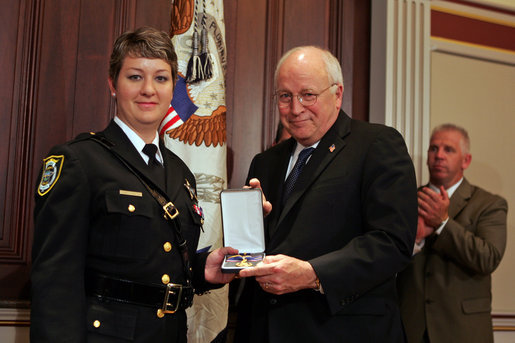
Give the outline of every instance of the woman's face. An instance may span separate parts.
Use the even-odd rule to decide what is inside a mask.
[[[172,79],[171,68],[169,64],[161,59],[154,59],[128,56],[124,58],[115,88],[113,80],[109,78],[108,82],[112,93],[116,93],[118,117],[142,137],[151,132],[155,132],[169,107],[173,96],[174,84]]]

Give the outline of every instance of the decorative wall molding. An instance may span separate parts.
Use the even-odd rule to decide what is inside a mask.
[[[30,309],[8,308],[0,308],[0,326],[30,326]]]
[[[428,173],[425,164],[425,154],[429,140],[430,128],[430,30],[430,0],[398,0],[388,1],[372,0],[372,45],[371,62],[370,121],[382,123],[395,128],[403,135],[415,166],[418,184],[428,181]]]
[[[494,332],[497,331],[507,331],[514,332],[515,334],[515,313],[492,313],[492,319]]]
[[[448,53],[461,56],[473,58],[510,65],[515,65],[515,52],[505,51],[501,50],[459,41],[437,37],[431,37],[431,51],[436,51]]]
[[[459,2],[437,0],[433,0],[431,3],[431,7],[436,10],[443,9],[456,12],[467,12],[469,16],[490,17],[498,18],[494,20],[503,20],[505,14],[510,16],[509,12],[515,12],[515,6],[503,6],[500,4],[493,4],[492,2],[481,0],[466,0]]]
[[[513,48],[513,40],[509,38],[511,34],[515,29],[515,12],[500,12],[447,1],[431,1],[431,11],[441,17],[443,13],[469,19],[469,25],[473,26],[473,30],[469,30],[469,37],[463,37],[466,39],[456,39],[446,35],[444,31],[440,30],[439,33],[432,32],[431,39],[431,50],[442,52],[499,63],[511,65],[515,65],[515,51]],[[471,39],[475,37],[473,33],[480,32],[484,33],[488,29],[487,39],[482,41]],[[441,18],[436,23],[441,23],[445,20]],[[453,31],[451,27],[447,27],[447,31]],[[476,1],[478,4],[482,1]],[[508,37],[504,37],[507,33]]]

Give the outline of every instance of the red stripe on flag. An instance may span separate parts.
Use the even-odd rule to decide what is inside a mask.
[[[162,135],[174,124],[179,120],[180,120],[180,116],[176,113],[172,118],[165,123],[161,129],[159,134]],[[169,115],[173,112],[175,112],[175,110],[170,106],[165,117],[164,116],[163,123]]]

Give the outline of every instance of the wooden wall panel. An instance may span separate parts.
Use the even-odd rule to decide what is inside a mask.
[[[344,86],[343,110],[357,120],[369,121],[370,52],[371,2],[366,0],[360,1],[346,0],[337,2],[342,10],[338,18],[335,18],[332,24],[337,23],[341,25],[337,31],[336,39],[342,44],[337,48],[331,49],[341,61],[344,78]]]
[[[136,10],[134,16],[135,23],[134,27],[137,27],[145,25],[150,25],[166,32],[170,32],[171,14],[170,14],[173,1],[171,0],[138,0],[136,3]]]
[[[226,18],[227,45],[235,51],[228,56],[234,59],[228,61],[228,79],[234,81],[227,87],[227,112],[228,124],[227,137],[229,156],[229,173],[232,177],[231,187],[238,187],[243,186],[247,168],[254,153],[261,150],[263,126],[263,99],[265,89],[264,85],[266,76],[264,72],[266,52],[266,1],[242,0],[238,1],[224,1],[225,9],[230,13],[234,13],[233,22],[228,22]]]
[[[283,32],[283,41],[282,48],[283,52],[300,45],[316,45],[324,48],[328,48],[329,38],[329,18],[330,0],[324,0],[315,1],[309,0],[285,0],[282,20]]]
[[[35,85],[34,104],[34,110],[26,115],[32,116],[31,120],[34,124],[34,133],[31,138],[34,142],[30,143],[35,147],[33,165],[35,174],[33,179],[37,176],[42,159],[53,145],[63,142],[72,136],[74,103],[76,75],[79,24],[80,12],[80,2],[76,1],[56,0],[42,1],[41,36],[36,36],[38,56]]]
[[[21,8],[23,8],[23,2],[20,1],[13,5],[6,8],[0,12],[0,21],[6,23],[6,30],[0,30],[0,41],[2,48],[0,52],[0,72],[3,77],[4,82],[0,83],[0,123],[2,123],[2,133],[0,136],[0,146],[3,147],[0,151],[0,163],[7,168],[0,168],[0,208],[3,214],[0,233],[0,259],[4,260],[13,248],[10,239],[10,232],[6,229],[10,224],[10,218],[4,214],[10,210],[11,204],[7,201],[12,193],[12,188],[8,181],[9,177],[13,176],[14,163],[8,163],[9,159],[13,158],[15,144],[11,144],[16,134],[16,130],[18,122],[17,117],[13,118],[12,113],[15,109],[14,96],[17,87],[16,76],[17,69],[12,66],[16,66],[16,59],[20,54],[20,50],[17,45],[19,32],[18,31],[18,22]]]
[[[0,291],[2,304],[5,299],[14,300],[22,298],[27,299],[28,293],[27,281],[30,250],[29,238],[30,224],[29,212],[31,199],[28,194],[30,186],[29,156],[33,147],[30,140],[32,124],[31,118],[28,114],[32,112],[35,74],[37,57],[36,41],[32,38],[39,33],[40,7],[32,5],[32,1],[1,2],[2,10],[0,17],[2,28],[0,38],[0,66],[4,81],[0,87],[0,131],[1,142],[0,162],[5,168],[0,169],[0,197],[2,201],[0,225],[0,274],[1,286]]]
[[[120,7],[115,1],[97,0],[88,0],[80,3],[80,19],[76,37],[77,43],[75,71],[75,82],[70,90],[70,98],[73,102],[72,112],[74,116],[71,125],[71,137],[85,131],[97,131],[103,129],[108,123],[114,111],[114,103],[111,99],[107,81],[108,69],[108,61],[114,39],[129,27],[124,19],[132,6],[132,2],[125,2],[128,6]]]

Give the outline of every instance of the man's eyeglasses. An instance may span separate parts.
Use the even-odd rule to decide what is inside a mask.
[[[282,91],[276,93],[275,96],[277,98],[278,106],[281,107],[286,107],[290,106],[293,100],[293,96],[296,96],[299,102],[304,106],[311,106],[316,103],[319,96],[326,91],[338,83],[334,83],[321,91],[317,94],[310,92],[304,92],[300,94],[292,94],[288,92]]]

